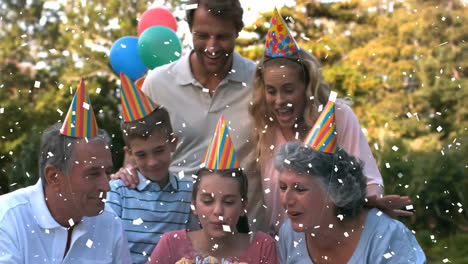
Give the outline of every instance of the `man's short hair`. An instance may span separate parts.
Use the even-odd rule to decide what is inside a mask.
[[[207,10],[209,10],[212,15],[220,18],[226,20],[233,21],[237,32],[240,32],[244,26],[243,19],[242,21],[243,14],[243,10],[240,4],[239,0],[192,0],[187,4],[198,4],[198,8],[203,7]],[[196,11],[196,8],[187,10],[186,15],[187,20],[190,29],[192,29],[195,11]]]
[[[51,165],[68,175],[72,164],[74,147],[76,142],[85,140],[88,142],[101,141],[108,146],[110,145],[110,138],[105,130],[101,129],[98,129],[98,135],[91,138],[78,138],[61,135],[60,130],[63,125],[64,124],[59,122],[45,129],[42,135],[40,152],[39,157],[39,175],[44,187],[47,183],[45,179],[44,170],[47,165]]]
[[[138,120],[128,122],[122,121],[121,126],[124,141],[127,147],[131,148],[130,141],[136,138],[138,138],[146,140],[149,136],[157,132],[161,133],[169,139],[172,139],[173,131],[169,115],[166,109],[162,107],[159,107],[143,118]]]

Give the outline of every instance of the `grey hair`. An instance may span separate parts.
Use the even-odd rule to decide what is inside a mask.
[[[84,138],[75,138],[63,135],[59,132],[62,126],[62,123],[58,122],[44,130],[41,140],[41,145],[39,157],[39,175],[44,187],[46,184],[44,170],[47,165],[51,165],[68,175],[72,163],[74,146],[76,142],[84,140],[88,142],[101,141],[108,146],[110,145],[110,138],[105,130],[101,129],[98,129],[98,135],[95,137],[83,139]]]
[[[338,146],[336,153],[330,154],[317,151],[305,146],[298,142],[289,142],[280,147],[276,154],[274,160],[275,167],[281,172],[285,169],[289,169],[303,175],[309,175],[318,179],[321,186],[329,195],[336,208],[336,213],[351,217],[358,216],[365,202],[366,192],[366,179],[363,173],[363,167],[362,162],[347,154],[345,150]]]

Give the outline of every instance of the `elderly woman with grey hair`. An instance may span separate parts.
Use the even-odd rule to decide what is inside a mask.
[[[334,154],[316,151],[297,142],[289,142],[281,147],[275,157],[275,167],[280,171],[279,182],[281,203],[287,212],[288,220],[283,224],[279,233],[278,251],[281,263],[425,263],[426,259],[424,253],[411,232],[400,222],[391,218],[377,209],[369,209],[364,207],[366,192],[366,180],[363,174],[361,162],[350,156],[340,146]]]

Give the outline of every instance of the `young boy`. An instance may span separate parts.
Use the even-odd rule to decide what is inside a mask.
[[[134,263],[145,263],[160,239],[163,233],[188,227],[189,223],[192,181],[184,178],[180,178],[168,171],[171,160],[171,153],[176,149],[177,139],[173,134],[168,112],[160,106],[143,118],[137,120],[121,122],[121,127],[125,144],[124,150],[129,157],[134,160],[137,168],[139,183],[136,189],[129,188],[120,180],[112,180],[110,184],[112,190],[107,194],[107,202],[115,212],[122,220],[128,239],[131,255]]]

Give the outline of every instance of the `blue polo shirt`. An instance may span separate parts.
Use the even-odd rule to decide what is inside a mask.
[[[142,174],[138,172],[139,183],[136,189],[132,189],[128,187],[120,180],[112,180],[110,183],[111,190],[107,195],[107,203],[122,220],[124,229],[127,235],[131,255],[134,263],[145,263],[163,234],[166,232],[185,228],[189,225],[192,184],[192,180],[184,178],[180,179],[175,175],[169,172],[169,181],[165,187],[161,189],[158,183],[146,179]]]

